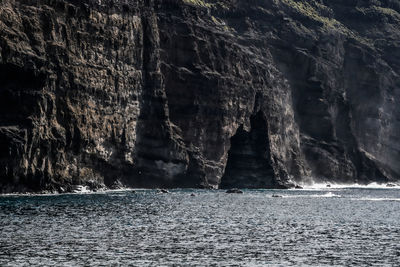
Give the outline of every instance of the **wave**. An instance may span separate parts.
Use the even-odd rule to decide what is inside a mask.
[[[390,184],[392,183],[386,184],[387,183],[383,184],[376,183],[376,182],[365,185],[366,184],[356,184],[358,183],[353,184],[349,184],[331,183],[325,182],[327,183],[320,183],[304,184],[300,184],[303,188],[305,190],[316,190],[329,189],[327,190],[335,189],[356,188],[377,189],[400,189],[400,184]]]
[[[342,196],[332,193],[333,192],[328,192],[324,194],[304,194],[298,195],[300,194],[292,195],[283,195],[280,197],[287,198],[339,198]]]
[[[323,194],[317,195],[319,194],[314,195],[310,195],[310,197],[324,197],[328,198],[333,197],[342,197],[339,195],[335,194],[331,192],[327,192],[329,193]]]
[[[56,191],[52,192],[42,191],[44,192],[34,192],[36,193],[28,192],[22,193],[18,192],[14,193],[4,193],[0,194],[0,197],[15,196],[52,196],[67,195],[71,195],[92,194],[104,194],[111,193],[136,191],[145,190],[145,189],[122,188],[120,189],[104,189],[92,190],[88,188],[90,187],[84,186],[78,186],[76,189],[70,192],[64,193],[60,193]]]
[[[350,198],[351,200],[364,201],[400,201],[400,198],[373,198],[363,197],[361,198]]]

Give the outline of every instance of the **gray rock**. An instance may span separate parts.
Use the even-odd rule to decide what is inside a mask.
[[[124,186],[121,182],[120,180],[115,180],[111,186],[109,186],[109,188],[114,190],[123,189],[124,187]]]

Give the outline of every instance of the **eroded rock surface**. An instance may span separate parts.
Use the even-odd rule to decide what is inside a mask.
[[[335,182],[392,182],[400,179],[400,77],[400,6],[398,1],[356,1],[342,0],[320,1],[268,0],[259,1],[239,0],[130,0],[86,1],[64,0],[0,0],[0,192],[49,190],[56,191],[76,185],[84,185],[92,188],[120,186],[150,187],[261,188],[281,188],[290,186],[293,181],[324,180]]]

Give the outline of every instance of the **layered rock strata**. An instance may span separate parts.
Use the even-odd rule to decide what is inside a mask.
[[[397,1],[373,1],[217,0],[97,0],[0,0],[0,192],[53,190],[66,191],[75,185],[86,185],[92,188],[126,185],[135,187],[270,188],[284,188],[292,184],[314,180],[348,183],[360,183],[397,181],[400,177],[400,77],[400,6]]]

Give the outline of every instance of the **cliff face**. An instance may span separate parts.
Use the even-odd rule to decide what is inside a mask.
[[[216,187],[278,188],[290,185],[290,181],[322,180],[344,182],[394,181],[400,178],[400,77],[400,6],[397,1],[370,1],[218,0],[99,1],[49,0],[0,0],[0,188],[2,192],[50,190],[63,191],[76,184],[88,185],[93,188],[121,184],[140,187]]]

